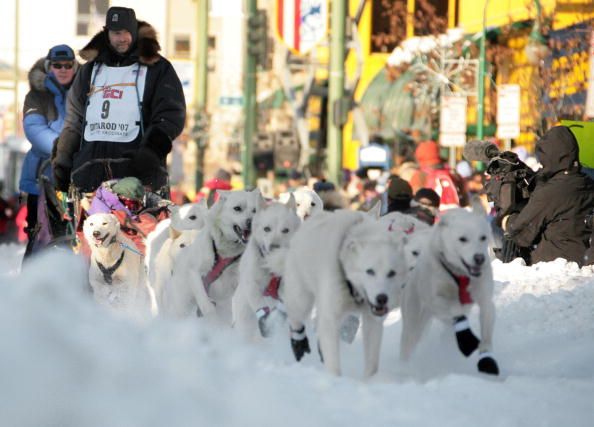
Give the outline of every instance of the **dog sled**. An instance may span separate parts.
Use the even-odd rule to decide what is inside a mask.
[[[117,216],[122,232],[134,242],[135,248],[127,248],[144,256],[145,252],[145,238],[156,226],[158,222],[169,216],[168,206],[172,204],[168,197],[168,185],[155,192],[145,190],[138,178],[130,177],[105,181],[93,192],[85,192],[72,185],[67,193],[56,191],[50,179],[39,173],[40,193],[38,205],[38,222],[34,235],[34,252],[51,247],[69,248],[76,253],[81,253],[88,258],[90,251],[83,234],[83,225],[86,218],[95,213],[110,213]]]
[[[165,199],[158,194],[145,190],[139,180],[133,177],[128,177],[117,180],[104,181],[94,193],[84,193],[76,192],[72,194],[74,217],[74,226],[80,251],[86,255],[90,253],[82,232],[85,219],[89,216],[98,213],[109,213],[114,215],[120,224],[120,229],[134,243],[136,247],[127,249],[138,252],[144,256],[145,252],[145,240],[149,233],[154,230],[158,223],[169,216],[168,206],[172,203],[167,199]]]

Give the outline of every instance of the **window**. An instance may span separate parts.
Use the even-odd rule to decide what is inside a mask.
[[[191,49],[190,48],[190,35],[175,35],[174,38],[174,56],[177,58],[187,59],[190,58]]]
[[[92,34],[100,30],[103,25],[104,25],[106,13],[109,7],[109,0],[77,0],[77,13],[76,34],[80,36],[84,36]]]
[[[407,0],[372,0],[371,49],[372,53],[384,52],[385,53],[390,52],[402,42],[406,37]]]
[[[439,34],[445,32],[448,26],[448,1],[436,0],[415,0],[414,31],[414,36],[422,36]]]

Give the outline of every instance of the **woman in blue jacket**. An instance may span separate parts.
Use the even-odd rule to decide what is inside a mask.
[[[31,148],[24,158],[19,188],[27,197],[27,226],[25,230],[29,239],[24,257],[31,255],[37,224],[37,205],[39,193],[38,176],[43,163],[50,157],[54,142],[58,137],[62,129],[65,115],[67,93],[76,73],[78,66],[73,49],[66,45],[58,45],[51,48],[46,57],[38,60],[29,72],[30,90],[26,96],[23,110],[24,114],[23,123],[25,135],[31,144]],[[51,179],[51,169],[49,165],[42,173]]]

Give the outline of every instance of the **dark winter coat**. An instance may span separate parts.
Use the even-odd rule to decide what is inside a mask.
[[[181,134],[185,122],[186,106],[181,83],[171,63],[158,54],[160,47],[153,27],[139,20],[138,39],[127,54],[121,56],[109,44],[107,29],[99,32],[79,54],[88,61],[81,69],[73,84],[68,98],[67,113],[64,129],[60,136],[52,161],[53,168],[59,167],[61,172],[72,173],[72,181],[77,188],[83,191],[93,191],[105,180],[130,176],[136,176],[156,191],[167,183],[166,156],[171,150],[173,140]],[[88,142],[83,140],[85,112],[93,68],[96,62],[111,67],[122,67],[138,63],[148,66],[142,104],[142,119],[144,134],[140,133],[134,141],[127,143],[103,141]]]
[[[65,116],[67,89],[61,86],[53,76],[47,73],[44,66],[45,58],[41,58],[33,65],[28,75],[30,90],[26,96],[23,109],[24,113],[23,126],[26,137],[31,144],[31,148],[25,157],[22,168],[19,186],[20,191],[38,196],[39,192],[37,179],[42,163],[50,157],[54,141],[58,138],[63,126]],[[43,172],[46,176],[51,177],[51,172],[49,167]]]
[[[527,204],[519,213],[511,215],[507,220],[506,231],[517,244],[524,247],[535,247],[531,252],[531,263],[543,261],[551,261],[557,258],[562,258],[576,262],[581,266],[588,246],[590,231],[586,219],[594,207],[594,182],[581,172],[578,157],[579,150],[575,137],[567,127],[558,126],[549,130],[536,145],[536,155],[543,167],[537,174],[538,183]]]

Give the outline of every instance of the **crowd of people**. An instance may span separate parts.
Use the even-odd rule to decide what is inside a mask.
[[[29,72],[30,90],[25,99],[23,124],[26,137],[32,145],[23,162],[20,191],[26,201],[19,206],[15,201],[0,200],[0,240],[5,241],[15,238],[17,230],[22,230],[27,238],[26,258],[31,254],[36,234],[39,230],[38,215],[43,181],[51,183],[59,193],[74,188],[83,193],[92,193],[105,181],[134,176],[146,187],[180,204],[191,199],[167,184],[166,158],[185,124],[186,106],[181,83],[171,63],[161,55],[155,31],[148,23],[137,20],[133,9],[112,6],[107,12],[105,26],[79,53],[85,65],[78,64],[73,48],[63,44],[52,47],[45,56],[37,61]],[[400,212],[410,214],[429,224],[439,221],[439,211],[469,204],[471,198],[476,195],[493,217],[494,228],[528,251],[527,262],[549,261],[559,256],[585,265],[594,261],[594,255],[590,254],[591,217],[594,206],[594,183],[580,171],[577,140],[568,128],[558,125],[536,143],[536,155],[542,167],[536,176],[535,188],[526,206],[516,206],[499,216],[486,197],[484,172],[473,170],[468,162],[463,161],[454,169],[449,168],[440,153],[440,146],[435,141],[420,138],[399,156],[397,164],[392,170],[369,169],[346,173],[343,185],[330,182],[321,177],[308,179],[298,171],[291,171],[273,196],[306,185],[314,189],[322,199],[326,210],[345,209],[368,210],[381,202],[381,214]],[[219,169],[191,201],[206,199],[209,206],[216,202],[217,190],[232,190],[231,174],[223,169]]]

